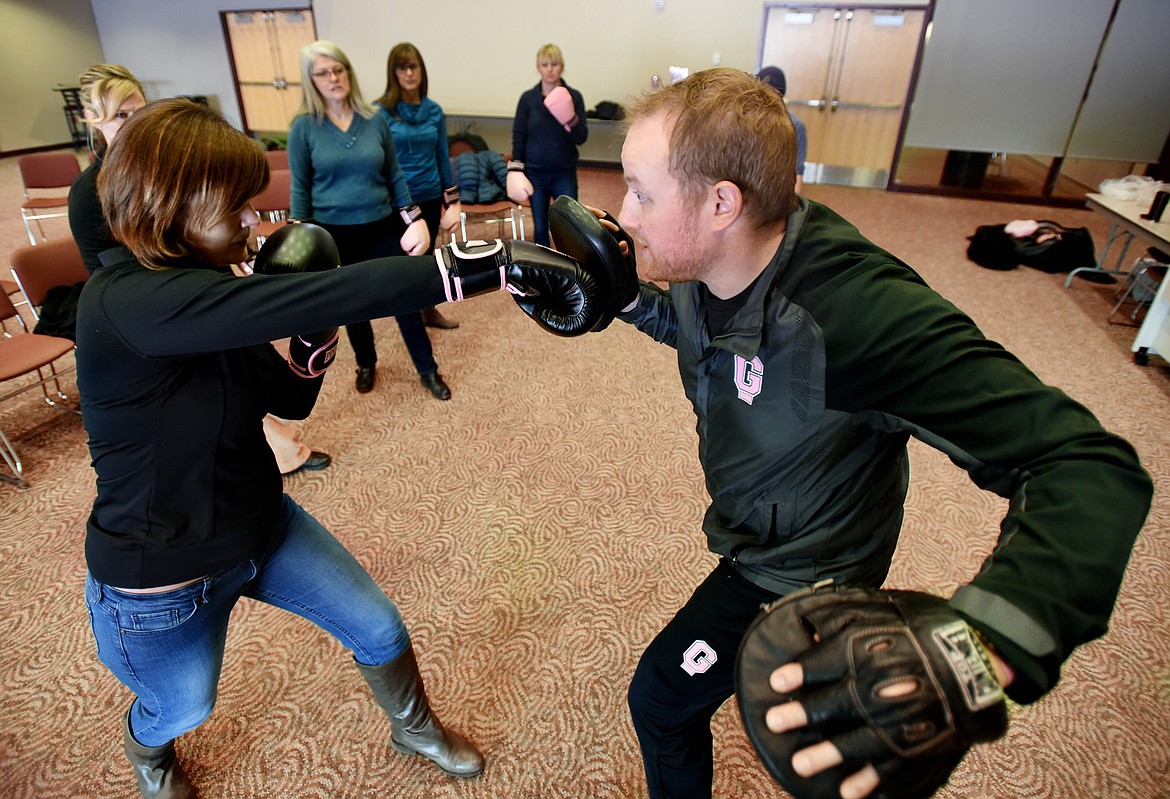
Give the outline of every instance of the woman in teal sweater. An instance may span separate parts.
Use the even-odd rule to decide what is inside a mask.
[[[448,147],[446,121],[441,106],[428,97],[428,79],[425,64],[419,50],[411,43],[403,42],[395,45],[390,51],[387,62],[387,85],[384,93],[374,105],[390,125],[398,159],[411,194],[421,211],[432,241],[437,241],[440,224],[444,230],[451,231],[458,225],[461,211],[459,190],[452,174]],[[436,308],[427,308],[422,311],[424,323],[428,326],[444,329],[457,328],[459,323],[442,316]]]
[[[420,255],[430,251],[431,238],[399,165],[390,128],[361,95],[348,57],[333,42],[317,41],[301,50],[302,108],[290,127],[288,151],[292,180],[290,210],[294,219],[312,221],[324,227],[336,241],[343,265],[375,258],[401,254]],[[449,400],[452,392],[440,375],[420,312],[395,317],[423,385],[438,399]],[[357,363],[356,389],[363,393],[373,390],[377,358],[372,327],[368,321],[345,326]]]

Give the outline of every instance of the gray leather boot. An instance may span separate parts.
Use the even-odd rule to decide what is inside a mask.
[[[396,751],[407,754],[418,754],[432,761],[445,773],[451,776],[465,778],[478,776],[484,770],[484,758],[476,748],[459,734],[445,729],[431,711],[412,646],[394,660],[378,667],[356,663],[359,670],[373,691],[376,701],[389,717],[392,729],[391,744]]]
[[[174,740],[158,747],[143,746],[134,739],[129,726],[129,709],[124,718],[123,728],[125,753],[134,768],[139,789],[144,799],[192,799],[195,795],[193,788],[176,758]]]

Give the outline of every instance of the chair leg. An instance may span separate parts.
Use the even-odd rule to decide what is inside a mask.
[[[28,236],[32,245],[37,245],[37,240],[34,234],[30,223],[31,221],[29,217],[22,213],[22,218],[24,222]]]
[[[1136,280],[1135,275],[1137,274],[1135,269],[1130,275],[1119,298],[1116,302],[1107,318],[1107,321],[1111,320],[1131,294],[1136,284]]]
[[[1113,317],[1127,300],[1132,301],[1134,306],[1130,316],[1132,321],[1136,321],[1141,310],[1151,304],[1158,289],[1158,283],[1151,284],[1150,268],[1153,264],[1147,259],[1139,258],[1132,266],[1124,286],[1118,290],[1120,294],[1106,321],[1111,321]],[[1137,290],[1142,292],[1139,296]]]
[[[53,400],[49,393],[48,384],[51,381],[55,387],[53,391],[56,395],[59,401],[64,401],[70,398],[62,392],[59,380],[59,376],[54,366],[51,363],[48,367],[50,376],[46,377],[40,369],[37,370],[38,377],[40,378],[43,397],[48,405],[58,408],[58,402]]]
[[[23,466],[14,447],[2,430],[0,430],[0,453],[12,474],[0,473],[0,481],[16,485],[21,488],[29,488],[28,484],[22,478]]]

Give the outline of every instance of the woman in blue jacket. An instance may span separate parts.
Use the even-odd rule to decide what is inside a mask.
[[[412,197],[419,208],[433,243],[437,241],[440,224],[444,230],[451,231],[458,225],[461,212],[459,189],[453,178],[448,149],[446,121],[442,108],[428,96],[428,79],[425,64],[419,50],[412,43],[404,42],[395,45],[390,51],[387,62],[387,83],[385,93],[375,101],[375,106],[390,125],[398,159]],[[459,323],[444,317],[436,308],[423,309],[423,321],[428,326],[443,329],[457,328]]]

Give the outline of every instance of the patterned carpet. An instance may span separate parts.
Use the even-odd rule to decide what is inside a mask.
[[[555,799],[645,797],[641,765],[625,702],[625,688],[642,649],[714,564],[698,527],[706,499],[697,461],[693,417],[680,389],[672,353],[619,322],[603,334],[565,341],[542,333],[501,294],[443,309],[463,326],[432,334],[441,371],[455,393],[450,403],[434,401],[419,384],[393,322],[375,322],[380,356],[377,388],[364,396],[352,389],[352,351],[343,349],[305,431],[306,441],[335,458],[329,470],[289,477],[286,489],[348,545],[404,612],[439,716],[483,747],[489,767],[479,780],[453,781],[419,758],[397,756],[388,746],[389,728],[339,644],[299,618],[245,600],[235,610],[217,708],[205,725],[179,740],[179,754],[204,797]],[[0,796],[16,799],[133,797],[133,781],[121,754],[118,723],[130,696],[97,661],[82,601],[83,529],[94,485],[79,417],[50,410],[31,392],[0,407],[0,424],[24,457],[30,490],[0,485]],[[1022,269],[1004,273],[982,270],[964,259],[965,239],[977,225],[1043,216],[1092,228],[1100,245],[1107,230],[1091,213],[814,186],[807,193],[841,211],[873,239],[899,254],[1040,374],[1092,408],[1108,427],[1133,440],[1160,487],[1170,473],[1170,374],[1161,360],[1144,369],[1131,361],[1132,328],[1105,324],[1113,288]],[[1075,653],[1057,690],[1036,706],[1014,707],[1008,737],[970,753],[940,797],[992,799],[1170,797],[1170,504],[1159,490],[1148,526],[1138,542],[1109,635]],[[911,491],[905,529],[889,584],[948,594],[971,577],[993,544],[1005,503],[978,490],[939,453],[913,443]],[[731,702],[715,718],[717,797],[785,797],[756,762]],[[619,172],[582,170],[582,200],[617,210],[623,189]],[[16,215],[11,159],[0,159],[0,195]],[[5,256],[25,235],[18,218],[0,223]]]

